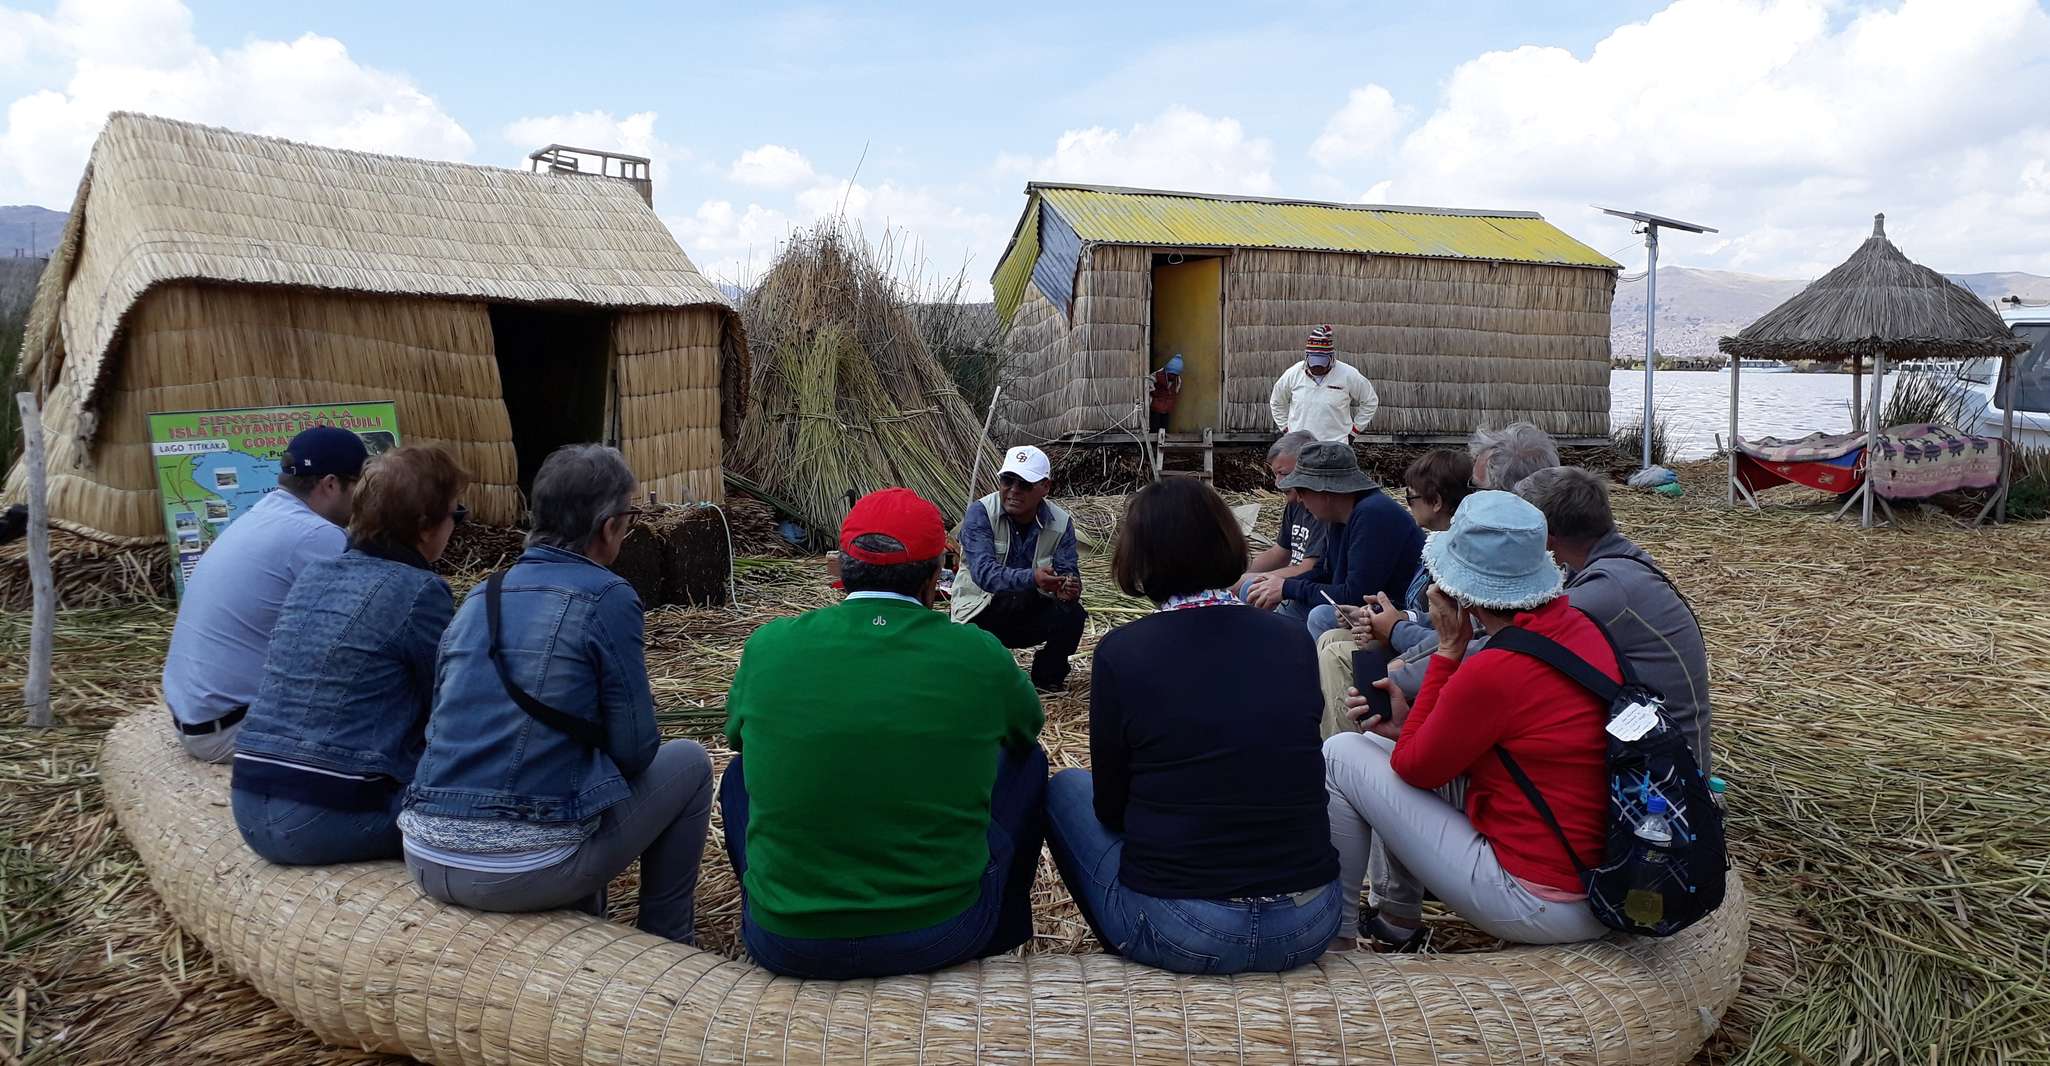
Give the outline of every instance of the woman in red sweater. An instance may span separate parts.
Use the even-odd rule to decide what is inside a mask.
[[[1494,753],[1505,748],[1528,774],[1554,813],[1579,859],[1591,866],[1602,861],[1606,812],[1605,707],[1577,684],[1534,658],[1500,650],[1468,650],[1474,619],[1489,633],[1513,625],[1550,638],[1620,680],[1616,659],[1601,631],[1562,596],[1562,577],[1547,550],[1543,513],[1511,493],[1485,490],[1466,497],[1447,532],[1431,533],[1422,557],[1432,576],[1430,616],[1439,641],[1413,708],[1391,686],[1392,722],[1373,717],[1356,695],[1348,705],[1365,732],[1336,734],[1325,745],[1331,830],[1347,907],[1339,928],[1392,948],[1416,943],[1424,891],[1488,934],[1517,943],[1562,943],[1597,938],[1607,931],[1589,910],[1572,860]],[[1371,866],[1374,906],[1361,921],[1353,913]]]

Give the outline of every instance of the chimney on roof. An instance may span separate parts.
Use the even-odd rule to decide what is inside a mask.
[[[1883,226],[1885,216],[1883,212],[1875,214],[1875,220],[1872,236],[1876,238],[1885,238]]]
[[[591,174],[624,181],[633,186],[644,201],[652,208],[651,162],[648,158],[607,151],[556,144],[551,144],[529,154],[530,172],[560,174]]]

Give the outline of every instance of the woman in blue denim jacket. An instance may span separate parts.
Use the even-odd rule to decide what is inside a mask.
[[[469,593],[444,637],[427,744],[400,820],[407,863],[423,892],[445,902],[489,911],[528,912],[579,906],[603,917],[604,888],[626,866],[641,859],[639,928],[675,940],[691,942],[694,892],[711,811],[712,769],[704,749],[689,740],[660,741],[643,654],[643,607],[631,585],[608,569],[636,517],[633,474],[615,448],[576,444],[550,454],[533,480],[528,548],[500,580],[498,611],[489,610],[489,582]]]
[[[367,467],[356,491],[347,552],[309,566],[295,581],[279,613],[258,693],[236,740],[231,808],[244,839],[260,856],[280,864],[313,865],[400,857],[396,816],[421,752],[432,693],[436,647],[453,611],[450,587],[431,570],[465,511],[456,500],[471,479],[445,450],[411,445],[380,456]]]

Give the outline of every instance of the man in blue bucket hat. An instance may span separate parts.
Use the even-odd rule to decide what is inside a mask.
[[[1149,429],[1156,432],[1168,429],[1171,414],[1181,392],[1184,361],[1180,354],[1174,354],[1164,366],[1151,375]]]
[[[1422,897],[1426,891],[1490,936],[1518,943],[1563,943],[1596,938],[1607,931],[1588,907],[1575,862],[1601,863],[1607,819],[1606,705],[1563,673],[1532,657],[1495,648],[1470,648],[1474,620],[1494,634],[1512,626],[1552,640],[1612,679],[1621,680],[1620,664],[1600,628],[1564,598],[1562,574],[1548,549],[1545,514],[1510,492],[1480,491],[1465,498],[1447,531],[1431,533],[1422,555],[1432,579],[1430,616],[1438,641],[1414,707],[1390,681],[1378,685],[1390,694],[1389,715],[1378,718],[1361,698],[1347,701],[1351,716],[1363,732],[1341,732],[1325,742],[1331,833],[1341,861],[1342,929],[1395,949],[1420,943]],[[1508,767],[1511,759],[1544,799],[1557,826],[1537,809]],[[1371,880],[1374,906],[1352,923],[1362,880]]]

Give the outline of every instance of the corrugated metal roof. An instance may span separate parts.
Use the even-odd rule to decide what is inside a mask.
[[[1272,248],[1489,260],[1617,269],[1621,265],[1574,239],[1532,212],[1507,212],[1221,197],[1176,192],[1034,183],[1026,191],[1056,208],[1086,242],[1199,247]]]

